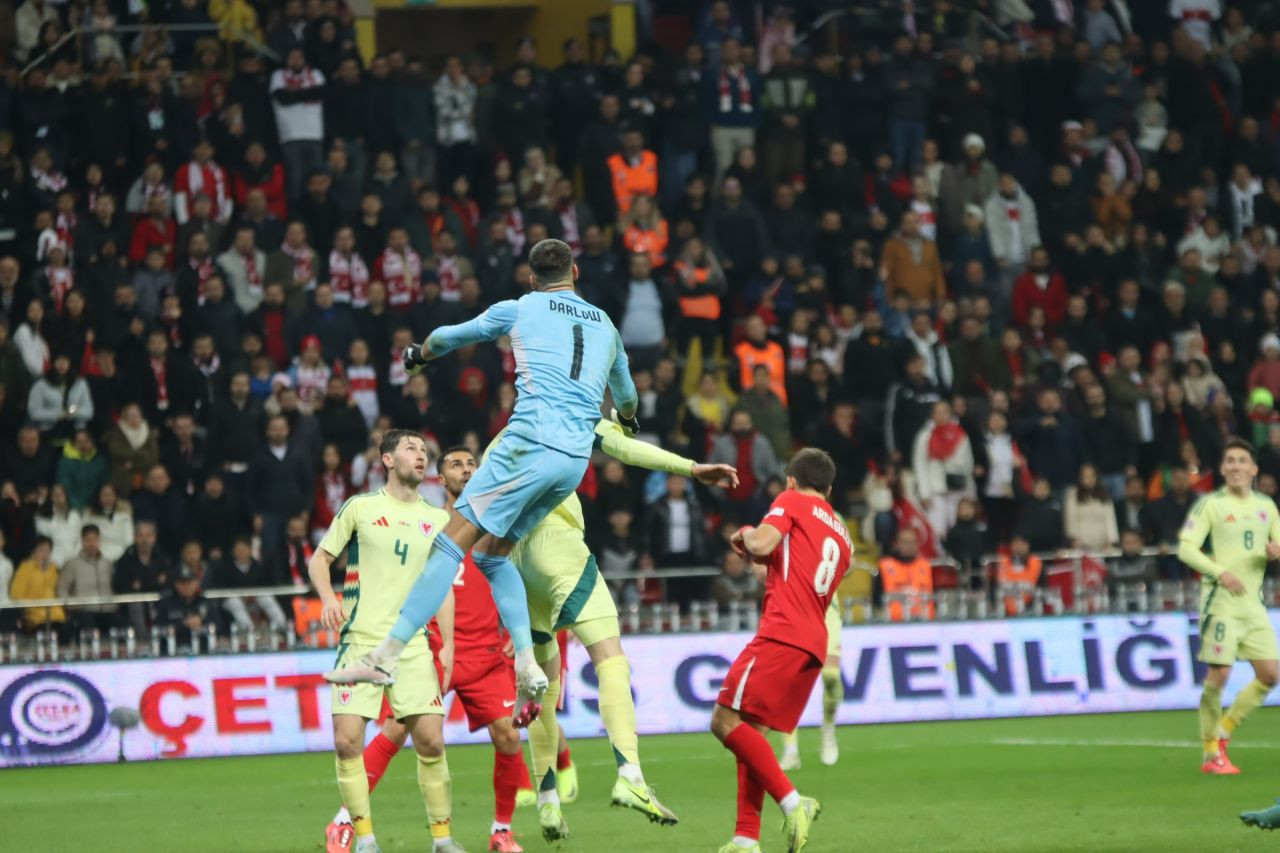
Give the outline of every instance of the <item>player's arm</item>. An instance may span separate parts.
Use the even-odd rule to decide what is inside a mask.
[[[627,436],[622,426],[614,422],[602,419],[596,426],[596,444],[602,451],[626,464],[646,469],[695,478],[707,485],[724,485],[736,488],[738,481],[736,469],[729,465],[698,463],[643,441]]]
[[[792,518],[783,502],[785,498],[780,496],[759,525],[754,527],[744,526],[737,531],[731,539],[731,544],[739,553],[761,563],[772,554],[792,527]]]
[[[1268,560],[1275,560],[1280,559],[1280,511],[1278,511],[1274,501],[1267,501],[1270,505],[1270,522],[1268,542],[1266,549]]]
[[[347,546],[356,527],[357,513],[353,506],[354,497],[346,502],[332,522],[326,534],[308,562],[308,575],[322,602],[321,623],[326,629],[337,630],[345,620],[341,603],[335,594],[330,579],[330,569],[332,564]]]
[[[1203,551],[1204,542],[1211,532],[1212,520],[1212,512],[1208,507],[1209,497],[1200,499],[1193,507],[1179,537],[1178,558],[1191,569],[1219,583],[1232,594],[1241,594],[1244,590],[1243,586],[1237,578]]]
[[[442,694],[447,693],[451,680],[454,663],[455,639],[455,597],[451,588],[435,617],[441,639],[441,648],[438,656],[443,670],[443,682],[440,687]]]
[[[494,340],[510,331],[517,317],[517,304],[515,300],[506,300],[495,304],[471,320],[460,324],[439,327],[433,331],[421,345],[412,345],[406,349],[404,356],[406,367],[412,369],[419,368],[431,360],[467,345]]]
[[[615,406],[624,420],[634,419],[638,403],[638,396],[629,368],[629,361],[619,334],[615,328],[615,357],[609,373],[608,384]]]

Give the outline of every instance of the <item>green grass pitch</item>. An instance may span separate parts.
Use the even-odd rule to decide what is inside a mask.
[[[816,730],[801,730],[802,769],[791,774],[802,792],[820,798],[824,809],[807,849],[813,853],[853,851],[1224,851],[1280,850],[1280,836],[1242,827],[1238,811],[1268,806],[1280,794],[1280,710],[1266,708],[1247,721],[1231,753],[1244,772],[1239,778],[1200,776],[1195,711],[1098,716],[841,727],[841,761],[832,769],[818,763]],[[331,755],[313,754],[0,771],[0,795],[7,808],[5,849],[16,851],[322,851],[323,829],[338,804]],[[707,734],[641,738],[647,778],[682,819],[674,829],[650,825],[639,815],[608,807],[608,791],[614,774],[607,744],[599,739],[572,743],[582,788],[579,800],[565,810],[573,835],[561,848],[592,853],[643,851],[714,851],[733,834],[735,777],[732,758]],[[411,754],[397,756],[373,799],[378,841],[387,852],[430,849]],[[455,836],[470,851],[485,850],[492,805],[490,747],[451,748]],[[520,809],[515,828],[527,851],[550,850],[538,834],[533,809]],[[767,800],[762,845],[766,853],[782,850],[777,806]]]

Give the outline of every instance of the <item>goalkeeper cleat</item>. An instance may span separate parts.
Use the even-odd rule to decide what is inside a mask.
[[[809,797],[800,797],[800,801],[795,809],[785,817],[782,832],[787,841],[787,853],[798,853],[806,846],[813,822],[819,817],[821,807],[817,800]]]
[[[427,361],[426,355],[418,344],[411,344],[405,348],[402,354],[403,365],[408,375],[413,375],[419,372],[426,365]]]
[[[357,840],[353,853],[382,853],[381,849],[377,842],[373,836],[369,836],[362,839]]]
[[[578,795],[578,777],[576,766],[571,764],[562,770],[557,770],[556,781],[558,796],[562,803],[569,804],[574,803]]]
[[[548,802],[539,805],[539,821],[544,839],[548,842],[560,841],[569,838],[569,829],[563,817],[559,803]]]
[[[536,804],[537,798],[536,792],[531,788],[522,788],[517,791],[516,796],[516,806],[519,808],[525,808]]]
[[[756,843],[749,847],[744,847],[732,841],[719,848],[718,853],[762,853],[762,850],[758,843]]]
[[[349,822],[335,822],[330,823],[326,830],[326,853],[351,853],[352,844],[354,840],[354,832],[353,825]]]
[[[489,842],[488,850],[494,853],[523,853],[523,848],[517,843],[511,830],[507,829],[502,829],[492,833]]]
[[[828,766],[833,766],[837,763],[839,755],[839,749],[834,726],[829,726],[823,725],[821,733],[821,741],[820,760],[823,765]]]
[[[802,764],[798,748],[789,744],[784,750],[782,755],[779,760],[779,766],[785,772],[797,770],[801,768]]]
[[[366,683],[382,686],[395,685],[396,661],[383,661],[378,659],[370,652],[359,658],[354,665],[326,672],[323,677],[328,683],[343,685],[361,683]]]
[[[512,717],[514,727],[518,729],[527,727],[536,720],[541,712],[541,699],[548,686],[547,676],[537,664],[531,664],[527,667],[516,672],[517,698]]]
[[[659,801],[653,788],[640,783],[636,784],[619,775],[613,787],[611,799],[614,806],[630,808],[643,814],[652,822],[665,826],[678,824],[678,817]]]
[[[1251,826],[1266,830],[1280,829],[1280,799],[1276,804],[1266,809],[1241,813],[1239,817],[1246,826]]]

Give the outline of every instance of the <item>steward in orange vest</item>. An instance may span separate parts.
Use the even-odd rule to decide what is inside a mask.
[[[654,152],[643,148],[643,134],[638,130],[628,130],[623,135],[623,151],[609,157],[606,162],[610,173],[615,201],[619,215],[628,212],[635,196],[640,195],[656,196],[658,189],[658,158]]]
[[[878,563],[881,582],[884,594],[927,595],[932,596],[933,590],[931,562],[919,555],[916,534],[910,529],[899,530],[895,543],[895,556],[883,556]],[[934,603],[917,600],[908,604],[908,611],[913,619],[932,619],[934,615]],[[889,604],[889,620],[896,622],[904,621],[904,607],[899,601]]]
[[[1002,555],[998,561],[997,582],[1001,587],[1014,584],[1024,584],[1034,587],[1040,583],[1042,572],[1042,563],[1039,558],[1029,553],[1029,543],[1021,537],[1014,537],[1011,543],[1012,554],[1008,556]],[[1014,594],[1005,595],[1003,599],[1006,615],[1013,616],[1025,611],[1026,607],[1035,599],[1029,590],[1020,596]],[[1018,602],[1019,596],[1022,600],[1022,608]]]
[[[783,404],[787,406],[786,381],[786,355],[780,344],[767,338],[764,320],[757,315],[752,315],[746,322],[744,339],[733,348],[739,366],[738,387],[741,391],[750,388],[754,382],[754,372],[757,366],[763,365],[768,369],[770,377],[770,388]]]

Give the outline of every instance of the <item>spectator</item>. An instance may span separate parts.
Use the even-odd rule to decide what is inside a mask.
[[[737,409],[750,412],[752,422],[768,441],[777,459],[785,459],[791,457],[792,439],[787,408],[772,390],[772,378],[767,365],[759,364],[753,368],[751,385],[743,389],[737,403]]]
[[[178,411],[172,416],[169,433],[162,438],[160,446],[162,464],[170,474],[178,490],[185,500],[193,499],[201,486],[208,467],[208,452],[205,437],[197,433],[195,420],[190,412]]]
[[[984,333],[978,317],[970,316],[962,319],[960,323],[960,337],[947,346],[948,358],[952,368],[953,380],[952,387],[954,392],[969,398],[980,398],[993,388],[1007,388],[1010,384],[1008,363],[1002,358],[999,343]]]
[[[663,496],[646,507],[644,550],[658,568],[688,567],[704,562],[707,558],[706,527],[702,510],[694,496],[688,479],[677,475],[667,475]],[[684,604],[705,598],[705,580],[698,578],[672,579],[667,582],[668,598]]]
[[[401,143],[400,160],[410,182],[415,186],[436,182],[436,145],[437,135],[433,86],[421,61],[411,59],[397,83],[395,118],[397,135]]]
[[[157,531],[159,546],[168,554],[178,553],[184,539],[187,520],[186,499],[180,490],[174,487],[172,478],[163,465],[157,464],[147,470],[143,479],[143,489],[132,492],[130,499],[135,517],[140,521],[148,520],[153,522]]]
[[[230,549],[230,544],[234,537],[248,534],[251,528],[248,511],[240,497],[226,489],[224,475],[214,470],[204,480],[202,493],[193,501],[191,515],[194,531],[203,549],[212,560],[220,560]]]
[[[987,416],[982,451],[975,466],[975,477],[979,480],[984,512],[993,543],[1005,543],[1013,531],[1016,514],[1015,499],[1027,490],[1021,486],[1029,474],[1020,451],[1009,432],[1007,416],[1001,411],[992,411]]]
[[[1092,465],[1086,464],[1081,467],[1077,484],[1067,490],[1064,509],[1065,515],[1064,530],[1072,548],[1093,552],[1111,550],[1119,545],[1119,535],[1115,513],[1114,501],[1101,483],[1097,469]]]
[[[761,150],[764,172],[771,185],[804,171],[807,144],[806,133],[815,102],[815,96],[810,86],[808,75],[794,64],[790,44],[777,43],[770,51],[772,66],[761,83],[762,99]]]
[[[1066,488],[1074,482],[1083,456],[1083,444],[1078,424],[1073,416],[1063,410],[1061,395],[1056,389],[1048,388],[1038,394],[1034,413],[1022,419],[1015,428],[1014,433],[1026,449],[1028,463],[1037,476],[1047,479],[1055,490],[1055,495],[1063,494]]]
[[[986,588],[987,580],[984,558],[988,550],[988,527],[978,517],[976,500],[971,497],[964,497],[958,502],[955,522],[945,536],[944,545],[948,554],[957,562],[961,589],[978,590]]]
[[[667,223],[651,196],[637,196],[631,209],[622,215],[619,221],[619,228],[623,231],[622,240],[624,248],[631,253],[643,253],[648,255],[653,269],[660,269],[666,265],[667,261],[666,251],[669,244],[669,232]]]
[[[98,491],[106,483],[109,473],[107,458],[99,453],[91,434],[87,429],[77,429],[73,439],[65,444],[57,466],[57,482],[65,488],[70,504],[74,509],[82,510],[97,498]]]
[[[34,547],[29,557],[20,563],[14,576],[9,591],[9,597],[16,602],[56,598],[59,573],[58,566],[51,560],[52,542],[47,536],[39,535],[34,542]],[[22,628],[29,633],[44,629],[52,629],[64,640],[67,636],[67,620],[64,608],[59,605],[49,607],[27,607],[22,614]]]
[[[109,482],[105,482],[98,490],[83,517],[86,524],[91,524],[98,528],[100,549],[105,558],[113,563],[118,560],[132,543],[134,536],[134,525],[130,505],[118,498],[115,487]]]
[[[1142,477],[1135,472],[1126,475],[1124,483],[1124,492],[1122,498],[1116,501],[1116,515],[1119,527],[1122,531],[1128,529],[1141,529],[1144,521],[1143,512],[1146,502],[1146,495],[1147,487]]]
[[[911,172],[920,161],[929,115],[928,105],[935,83],[935,76],[929,60],[917,53],[910,37],[904,34],[898,36],[894,44],[892,59],[884,64],[883,80],[886,96],[889,143],[895,168],[903,172]]]
[[[1127,587],[1140,584],[1149,586],[1158,578],[1156,559],[1142,553],[1144,545],[1141,532],[1133,528],[1127,528],[1120,534],[1120,554],[1107,560],[1108,573],[1107,578],[1108,591],[1114,600]],[[1130,601],[1130,609],[1134,609],[1135,604],[1138,612],[1145,612],[1145,602]]]
[[[686,243],[674,265],[675,280],[680,314],[677,323],[677,351],[687,358],[692,341],[695,337],[700,341],[702,358],[705,362],[715,356],[719,334],[719,324],[723,308],[721,299],[727,287],[724,273],[714,253],[699,238],[694,237]]]
[[[12,561],[5,552],[5,531],[0,527],[0,607],[12,604],[11,591],[12,581],[14,577],[14,566]],[[19,621],[18,616],[13,610],[3,609],[0,613],[0,629],[7,632],[15,630]]]
[[[712,440],[709,462],[734,465],[739,473],[739,485],[731,488],[712,487],[715,494],[725,502],[726,515],[737,520],[759,515],[762,507],[765,486],[770,477],[778,476],[781,468],[767,439],[755,429],[751,416],[747,411],[737,410],[730,415],[728,431]]]
[[[63,443],[70,439],[76,429],[83,429],[94,417],[94,402],[84,378],[73,375],[71,357],[60,353],[53,358],[52,368],[32,385],[27,402],[27,410],[32,422],[55,444]]]
[[[1027,328],[1031,308],[1038,307],[1044,311],[1047,329],[1051,332],[1061,325],[1065,317],[1068,300],[1067,286],[1062,275],[1051,268],[1048,252],[1041,246],[1031,250],[1028,268],[1015,281],[1013,295],[1013,322],[1021,328]]]
[[[621,216],[629,212],[633,198],[642,196],[656,197],[658,189],[659,162],[656,153],[645,148],[643,133],[637,128],[629,128],[623,132],[621,150],[608,157],[607,163],[612,180],[613,194],[617,211]]]
[[[249,496],[255,517],[254,528],[262,535],[262,550],[272,554],[283,540],[284,527],[289,518],[307,510],[312,492],[313,478],[311,464],[300,448],[290,443],[290,428],[288,420],[282,415],[277,415],[266,422],[266,446],[258,452],[250,471]]]
[[[1190,475],[1185,465],[1177,464],[1172,467],[1169,487],[1164,496],[1147,504],[1143,510],[1142,527],[1147,544],[1160,549],[1159,569],[1162,580],[1183,580],[1187,571],[1176,558],[1177,542],[1180,531],[1193,502],[1193,494],[1190,488]]]
[[[80,526],[82,522],[80,511],[72,507],[67,498],[67,490],[56,483],[49,490],[49,496],[36,518],[36,532],[42,536],[47,536],[53,544],[52,558],[54,563],[61,565],[74,556],[80,545]]]
[[[1003,594],[1002,603],[1006,617],[1023,615],[1035,598],[1030,588],[1046,587],[1047,575],[1043,570],[1040,558],[1031,553],[1031,544],[1025,536],[1015,535],[1010,544],[1010,554],[999,558],[997,569],[997,582]]]
[[[264,277],[266,273],[266,255],[256,246],[254,229],[250,226],[241,225],[236,228],[231,247],[217,257],[217,264],[225,281],[229,284],[237,306],[242,314],[250,314],[258,308],[262,301]]]
[[[25,320],[14,333],[13,342],[30,379],[34,381],[42,377],[47,371],[50,365],[50,348],[44,336],[45,311],[43,302],[37,299],[31,299],[26,305],[24,313]]]
[[[95,524],[89,523],[81,528],[79,552],[65,562],[59,573],[57,587],[57,597],[107,597],[112,595],[113,562],[102,553],[100,532]],[[69,608],[71,621],[79,631],[96,630],[105,633],[116,625],[117,605],[109,603],[97,604],[74,605]]]
[[[721,262],[732,287],[743,283],[758,270],[769,253],[767,230],[760,214],[752,204],[744,199],[741,183],[735,178],[726,178],[722,185],[720,198],[708,212],[704,235]]]
[[[192,151],[192,160],[178,169],[174,178],[174,196],[173,201],[176,221],[180,225],[186,225],[191,217],[195,196],[202,194],[210,197],[212,218],[221,225],[229,222],[233,211],[233,194],[231,182],[225,169],[213,160],[214,147],[208,140],[203,138],[197,141]]]
[[[20,62],[25,63],[32,57],[39,44],[41,32],[45,24],[58,21],[58,13],[54,6],[46,0],[26,0],[17,7],[14,22],[16,38],[15,55]]]
[[[985,200],[984,212],[993,255],[1006,281],[1012,282],[1020,275],[1033,249],[1041,244],[1036,205],[1012,174],[1006,172],[1000,176],[997,191]]]
[[[1247,384],[1248,389],[1264,388],[1274,396],[1280,396],[1280,337],[1273,333],[1269,333],[1263,336],[1259,344],[1260,357],[1254,364],[1248,375]]]
[[[929,314],[921,309],[911,314],[911,323],[902,338],[902,343],[906,349],[919,355],[925,361],[925,377],[944,391],[951,389],[954,379],[954,375],[948,351],[937,332],[933,327]]]
[[[638,252],[630,255],[628,259],[629,278],[623,298],[618,325],[620,335],[634,368],[647,369],[657,363],[667,345],[667,326],[672,300],[668,289],[658,283],[652,273],[652,263],[648,253]]]
[[[213,572],[206,585],[209,589],[226,590],[248,589],[269,586],[273,580],[262,565],[253,558],[250,540],[242,536],[233,541],[231,552]],[[287,622],[284,613],[276,599],[269,595],[254,595],[249,603],[244,597],[236,596],[222,599],[222,607],[234,624],[247,633],[254,630],[254,621],[247,606],[251,602],[266,620],[272,631],[285,631]]]
[[[744,604],[754,608],[759,606],[763,598],[764,589],[746,559],[730,548],[723,553],[721,564],[722,573],[713,579],[711,587],[711,596],[718,606],[722,614],[728,613],[732,603]]]
[[[1125,478],[1128,472],[1134,468],[1137,457],[1137,445],[1127,425],[1114,408],[1108,405],[1106,392],[1101,385],[1092,385],[1085,390],[1084,399],[1086,410],[1081,421],[1081,429],[1085,455],[1096,466],[1100,480],[1113,502],[1123,498]]]
[[[913,304],[941,301],[946,296],[946,285],[936,244],[921,235],[918,216],[914,211],[908,211],[902,215],[898,232],[885,243],[881,260],[880,275],[886,286],[886,297],[890,299],[899,291],[906,293]]]
[[[742,63],[742,45],[737,38],[728,38],[721,45],[720,61],[708,63],[713,70],[702,78],[703,118],[710,127],[710,143],[713,155],[714,177],[719,178],[734,161],[737,151],[744,147],[753,147],[760,114],[760,81],[755,71]]]
[[[1065,546],[1062,503],[1054,498],[1049,480],[1042,477],[1036,477],[1030,497],[1019,502],[1017,522],[1014,533],[1015,539],[1020,537],[1026,540],[1031,550],[1038,552],[1055,551]]]
[[[209,625],[214,624],[213,605],[201,594],[199,577],[193,569],[184,566],[175,576],[172,587],[166,588],[156,607],[155,625],[157,630],[173,628],[178,646],[190,648],[194,646],[196,632],[206,630]]]
[[[141,486],[144,473],[159,462],[158,439],[142,416],[141,407],[136,403],[127,403],[121,410],[119,422],[106,434],[104,445],[111,461],[111,483],[122,497],[128,497],[133,491]]]
[[[934,531],[941,537],[945,536],[955,522],[958,505],[962,498],[975,494],[973,451],[965,431],[956,420],[949,404],[943,400],[933,405],[931,421],[918,432],[913,443],[912,465],[918,493]]]
[[[885,597],[893,596],[899,600],[888,601],[886,605],[888,620],[895,622],[910,620],[931,619],[934,613],[932,568],[928,560],[920,555],[917,535],[912,529],[904,528],[897,532],[891,552],[879,559],[879,577]]]
[[[889,393],[889,401],[885,416],[885,436],[888,452],[899,460],[913,448],[916,437],[931,415],[934,405],[943,398],[941,389],[927,377],[924,358],[918,352],[912,351],[905,360],[903,381],[894,384]]]
[[[758,367],[767,369],[769,377],[769,387],[785,407],[788,403],[785,380],[786,376],[786,356],[780,344],[768,339],[765,321],[757,314],[748,317],[744,327],[744,337],[733,349],[737,370],[729,373],[730,380],[740,391],[754,386]]]
[[[274,72],[271,78],[270,87],[276,124],[284,157],[289,200],[296,200],[300,197],[304,179],[313,171],[321,167],[323,162],[324,119],[323,108],[325,81],[323,73],[308,66],[303,48],[298,44],[281,53],[286,59],[285,67]],[[300,2],[294,1],[294,5],[301,6]]]

